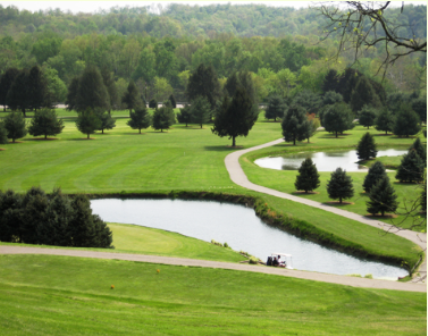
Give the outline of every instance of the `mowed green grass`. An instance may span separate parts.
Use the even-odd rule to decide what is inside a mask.
[[[284,171],[262,168],[254,164],[254,160],[261,157],[278,155],[295,152],[333,150],[354,149],[359,140],[368,129],[358,126],[347,132],[348,134],[337,139],[323,130],[319,132],[311,139],[310,145],[304,142],[295,146],[284,143],[255,152],[249,153],[241,158],[241,165],[249,179],[254,183],[287,193],[293,193],[297,191],[294,185],[298,171]],[[411,216],[405,216],[414,200],[418,198],[422,190],[422,185],[412,184],[400,184],[395,179],[396,172],[389,172],[388,175],[398,197],[400,204],[398,211],[399,217],[394,219],[380,219],[400,227],[409,228],[416,224],[414,230],[426,232],[426,215],[419,214],[416,210]],[[364,193],[362,185],[367,172],[346,172],[353,179],[354,197],[345,201],[355,203],[351,205],[336,205],[342,209],[364,215],[368,214],[366,203],[369,199],[368,194]],[[406,149],[414,142],[415,138],[400,138],[393,136],[379,136],[377,131],[371,129],[370,133],[374,135],[375,141],[378,145]],[[314,190],[320,194],[297,194],[299,196],[323,203],[333,201],[329,197],[326,188],[327,184],[331,177],[331,172],[319,172],[321,184],[319,188]],[[426,144],[426,139],[420,134],[421,141]],[[401,158],[393,158],[394,161],[401,160]],[[384,158],[390,160],[392,158]]]
[[[29,255],[6,255],[0,257],[0,266],[2,273],[0,280],[0,331],[5,335],[215,335],[426,335],[426,294],[357,288],[262,274],[216,269],[194,268],[111,260],[102,260],[66,257]]]

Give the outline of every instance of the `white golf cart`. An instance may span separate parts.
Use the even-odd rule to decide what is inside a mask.
[[[292,256],[291,254],[279,253],[272,253],[268,258],[266,264],[268,266],[281,267],[289,269],[294,269],[293,267],[292,260]]]

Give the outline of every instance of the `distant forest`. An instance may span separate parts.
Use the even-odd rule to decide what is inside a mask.
[[[132,78],[147,101],[153,98],[162,102],[172,93],[180,100],[185,100],[184,93],[190,75],[201,63],[212,64],[222,85],[234,72],[246,70],[252,73],[256,93],[259,101],[266,101],[269,95],[278,94],[287,98],[304,89],[321,93],[322,83],[329,69],[335,69],[340,73],[350,66],[377,81],[381,80],[380,76],[374,77],[385,52],[381,46],[367,50],[355,64],[353,50],[343,51],[338,61],[334,58],[338,43],[335,35],[320,43],[320,37],[328,21],[314,9],[272,8],[261,5],[213,5],[202,7],[174,4],[154,15],[146,7],[136,8],[115,8],[93,14],[71,14],[59,10],[41,11],[33,13],[13,7],[0,7],[0,74],[12,67],[20,69],[40,66],[56,101],[65,101],[68,87],[75,76],[79,76],[88,64],[111,71],[121,97]],[[416,53],[398,61],[389,69],[383,84],[388,93],[403,92],[426,96],[426,53]],[[427,15],[426,6],[405,5],[403,13],[400,9],[387,9],[383,15],[404,25],[400,30],[402,36],[426,39]]]

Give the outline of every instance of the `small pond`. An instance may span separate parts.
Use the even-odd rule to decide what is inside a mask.
[[[303,240],[278,229],[269,226],[257,217],[253,209],[244,206],[232,204],[206,201],[192,201],[164,199],[160,200],[142,199],[102,199],[91,201],[91,207],[94,214],[98,214],[104,221],[111,222],[133,224],[177,232],[181,234],[209,242],[213,239],[222,243],[226,242],[236,251],[245,251],[265,261],[272,252],[293,254],[293,265],[295,269],[305,270],[344,275],[349,274],[371,274],[376,278],[389,278],[395,280],[408,274],[406,270],[381,263],[359,259],[337,251],[329,249],[308,241]]]
[[[366,170],[367,168],[359,165],[357,162],[359,161],[356,150],[346,151],[324,152],[309,152],[290,154],[280,156],[261,158],[254,161],[259,167],[281,170],[298,170],[300,167],[302,162],[307,158],[311,158],[319,172],[330,172],[334,171],[339,167],[340,167],[348,172],[352,172]],[[387,150],[379,150],[376,157],[389,156],[400,156],[406,154],[408,150],[385,149]]]

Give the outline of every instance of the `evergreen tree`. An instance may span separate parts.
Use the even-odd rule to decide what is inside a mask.
[[[336,103],[336,104],[329,106],[324,115],[323,114],[322,124],[327,132],[334,133],[338,138],[338,133],[342,133],[346,130],[352,129],[354,126],[352,113],[349,108],[347,104],[343,103]]]
[[[396,120],[394,127],[394,134],[398,136],[404,136],[409,137],[410,135],[414,135],[418,133],[421,129],[419,123],[420,121],[418,115],[411,109],[410,105],[406,104],[402,104],[399,112],[397,113]]]
[[[191,121],[200,125],[200,128],[202,128],[204,123],[206,123],[210,121],[211,113],[211,107],[208,101],[205,97],[199,96],[194,99],[190,107],[190,112],[192,117]]]
[[[411,182],[419,183],[423,180],[423,176],[425,164],[419,156],[416,151],[412,150],[409,153],[403,156],[401,163],[397,171],[396,178],[401,182],[406,182],[413,183]]]
[[[322,90],[325,94],[326,93],[330,91],[338,92],[339,88],[338,87],[338,75],[336,70],[332,69],[330,69],[327,73],[322,85]]]
[[[239,83],[237,73],[235,70],[227,79],[226,84],[225,82],[224,88],[229,97],[233,97],[237,88],[239,85]]]
[[[272,95],[269,99],[267,108],[265,112],[265,118],[269,120],[270,119],[274,119],[275,123],[277,118],[283,118],[285,111],[287,107],[283,99],[277,95]]]
[[[310,113],[310,114],[314,113],[316,114],[319,110],[322,104],[322,101],[319,95],[319,94],[313,92],[309,90],[303,90],[299,92],[298,92],[293,99],[291,104],[289,105],[297,105],[302,107],[306,113]]]
[[[4,193],[0,192],[0,241],[5,242],[12,242],[14,238],[20,236],[21,214],[22,204],[22,199],[21,195],[15,193],[11,190],[9,190]]]
[[[6,111],[8,93],[15,79],[19,73],[19,70],[16,68],[9,68],[1,75],[0,80],[0,105],[3,105],[4,111]]]
[[[211,65],[207,67],[203,64],[200,64],[196,70],[190,75],[188,82],[186,91],[186,95],[190,101],[194,100],[199,96],[205,97],[209,102],[211,106],[211,109],[214,109],[216,105],[216,101],[220,98],[220,86],[214,69]]]
[[[291,105],[287,110],[284,116],[282,123],[282,133],[286,142],[293,142],[293,145],[296,145],[296,140],[301,141],[309,137],[310,130],[311,128],[305,110],[299,105]]]
[[[416,113],[419,117],[420,121],[420,124],[421,126],[424,121],[426,124],[427,116],[427,107],[426,96],[425,98],[421,98],[413,100],[411,107]]]
[[[73,210],[70,199],[66,196],[62,194],[60,189],[55,189],[49,197],[49,206],[47,210],[47,216],[48,220],[51,224],[51,230],[50,235],[52,244],[58,246],[72,246],[72,242],[70,222],[74,215]]]
[[[427,156],[426,153],[426,149],[422,144],[419,137],[414,141],[414,142],[410,148],[409,147],[409,152],[413,150],[414,150],[425,164],[426,167]]]
[[[351,106],[353,111],[356,112],[360,111],[364,105],[368,105],[374,107],[380,107],[380,100],[366,76],[360,76],[357,82],[354,90],[351,96]]]
[[[177,106],[175,98],[173,94],[171,94],[168,99],[170,102],[172,107],[175,109]]]
[[[149,108],[156,109],[157,109],[158,105],[158,103],[155,99],[151,99],[149,103]]]
[[[232,139],[232,146],[236,147],[236,137],[241,136],[247,136],[254,124],[258,116],[254,113],[253,104],[245,89],[241,87],[238,87],[231,101],[225,96],[214,122],[214,127],[211,129],[213,133],[221,137],[228,136]]]
[[[64,128],[62,119],[58,119],[55,110],[45,109],[41,109],[43,110],[36,111],[34,116],[31,121],[28,129],[28,133],[34,136],[44,135],[46,140],[48,135],[54,136],[61,133],[63,128]]]
[[[322,97],[322,105],[324,106],[328,105],[332,105],[336,103],[340,103],[343,102],[343,97],[341,94],[334,91],[327,91]]]
[[[376,145],[373,136],[368,132],[364,134],[357,146],[357,155],[360,161],[361,160],[369,160],[373,158],[376,158],[377,154]]]
[[[0,144],[7,144],[8,142],[8,141],[7,137],[8,133],[5,127],[3,122],[0,122]]]
[[[307,193],[319,187],[320,185],[319,175],[316,166],[309,157],[302,162],[301,166],[298,171],[299,173],[296,178],[295,186],[297,190],[303,190]]]
[[[38,187],[33,187],[28,190],[23,199],[21,216],[20,235],[21,242],[29,244],[46,244],[51,245],[50,237],[52,229],[47,217],[48,200],[46,194]]]
[[[78,247],[87,247],[91,246],[92,240],[95,235],[95,230],[93,217],[92,212],[88,198],[85,195],[79,194],[72,199],[71,205],[74,214],[69,224],[70,228],[70,233],[72,238],[73,246]]]
[[[100,121],[100,126],[96,129],[102,131],[102,134],[104,134],[104,130],[109,130],[114,128],[115,126],[116,128],[116,119],[111,118],[111,114],[106,112],[107,111],[99,110],[100,109],[96,110],[96,113]]]
[[[82,133],[87,135],[87,139],[91,138],[90,137],[90,134],[94,134],[96,130],[100,129],[101,123],[101,121],[97,114],[91,109],[88,108],[84,113],[82,112],[78,113],[78,117],[76,120],[76,126],[78,130]]]
[[[394,128],[395,122],[395,118],[391,112],[388,109],[384,108],[384,109],[380,111],[376,119],[375,126],[376,124],[376,130],[381,131],[385,131],[385,134],[388,134],[388,131],[392,132]]]
[[[152,120],[152,127],[156,130],[161,130],[162,133],[164,129],[169,129],[171,125],[175,124],[175,115],[171,105],[167,103],[167,105],[155,110]]]
[[[88,109],[94,110],[98,108],[106,111],[110,109],[110,98],[106,87],[104,84],[102,77],[97,67],[91,66],[87,66],[79,80],[77,91],[76,100],[76,105],[75,107],[78,112],[84,112]]]
[[[387,176],[384,176],[373,186],[370,192],[370,201],[367,202],[367,211],[374,215],[380,212],[383,217],[386,212],[394,213],[398,207],[397,196],[395,193],[395,191],[391,185]]]
[[[375,109],[366,105],[362,108],[362,109],[359,114],[359,121],[360,125],[361,125],[368,128],[368,129],[375,124],[377,116],[377,113]]]
[[[135,110],[135,112],[131,112],[131,118],[127,123],[127,125],[131,127],[133,129],[137,129],[139,130],[139,134],[141,134],[141,129],[145,129],[149,127],[151,123],[151,119],[145,107],[140,107]]]
[[[333,172],[331,174],[331,178],[328,182],[327,187],[327,191],[331,199],[339,199],[341,204],[343,199],[347,199],[353,197],[354,193],[351,177],[346,175],[346,171],[342,170],[342,168],[338,168]]]
[[[30,108],[31,104],[28,79],[28,72],[25,70],[21,70],[16,77],[11,86],[8,92],[7,97],[7,105],[13,110],[20,109],[23,113],[24,117],[26,117],[26,110]]]
[[[111,75],[111,73],[107,67],[106,66],[102,68],[101,73],[103,81],[104,84],[107,90],[109,97],[109,108],[108,110],[110,116],[111,114],[111,109],[117,109],[118,107],[118,94],[116,85],[114,79]]]
[[[25,120],[23,116],[19,113],[15,112],[12,112],[8,114],[8,115],[4,120],[4,126],[6,129],[8,134],[8,138],[12,139],[15,144],[15,140],[24,137],[27,133]]]
[[[188,123],[190,123],[192,118],[191,109],[191,107],[190,106],[186,104],[183,108],[181,108],[179,113],[177,115],[177,119],[179,123],[185,123],[186,125],[186,127],[188,127]]]
[[[122,103],[126,103],[126,106],[129,110],[130,116],[133,109],[135,110],[135,109],[139,108],[143,105],[141,99],[140,101],[138,90],[134,82],[132,80],[128,85],[127,89],[122,98]]]
[[[79,78],[77,77],[73,77],[68,88],[67,101],[66,99],[67,110],[76,110],[77,102],[77,95],[79,83]]]
[[[35,111],[38,109],[42,108],[43,106],[50,105],[50,101],[48,105],[45,99],[48,99],[47,89],[47,85],[42,75],[40,68],[36,65],[30,69],[28,76],[28,84],[29,104],[31,109],[32,107]]]
[[[363,188],[367,194],[368,193],[369,193],[372,187],[382,178],[387,176],[386,171],[384,166],[381,161],[376,161],[369,169],[368,173],[365,178],[363,184]]]

